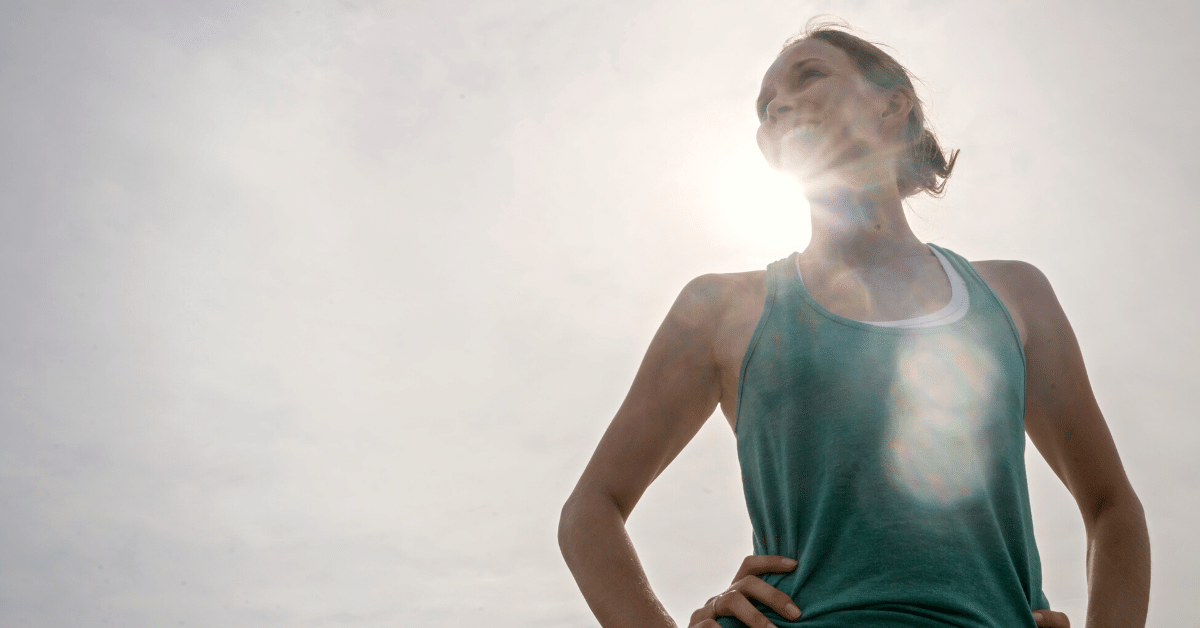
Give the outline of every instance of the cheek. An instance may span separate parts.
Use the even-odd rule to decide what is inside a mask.
[[[855,132],[855,135],[862,138],[877,139],[879,134],[879,121],[872,111],[858,110],[855,114],[851,125]]]
[[[856,95],[857,105],[853,110],[847,122],[856,137],[878,142],[883,136],[882,130],[883,122],[881,113],[886,104],[881,101],[879,94],[872,90]]]

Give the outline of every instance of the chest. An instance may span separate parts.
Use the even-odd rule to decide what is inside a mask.
[[[837,316],[856,321],[893,321],[919,317],[938,311],[950,301],[952,293],[951,283],[941,263],[931,255],[898,259],[883,265],[848,266],[807,262],[802,258],[797,258],[795,264],[796,275],[813,298],[828,311]]]
[[[799,262],[786,261],[787,267],[775,269],[775,290],[781,289],[778,284],[793,281],[809,294],[814,302],[809,304],[835,317],[856,321],[893,321],[922,316],[946,306],[952,297],[951,279],[940,263],[930,257],[931,266],[921,264],[909,268],[867,269],[845,272],[812,272],[812,286],[801,273],[804,267]],[[748,348],[763,315],[769,291],[767,276],[764,272],[730,304],[723,317],[713,347],[722,388],[720,407],[731,427],[735,426],[741,371]],[[977,268],[980,280],[993,285],[987,263],[979,263]],[[1021,339],[1025,337],[1021,316],[1014,310],[1012,315]],[[1004,289],[994,293],[1008,310],[1012,309]],[[802,316],[796,312],[779,311],[776,316]],[[777,293],[770,296],[774,307],[780,306]],[[796,289],[794,285],[783,290],[795,296]],[[961,272],[955,274],[961,284]],[[929,358],[928,352],[918,354]]]

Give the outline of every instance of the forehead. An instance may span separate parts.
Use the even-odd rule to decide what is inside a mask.
[[[792,45],[781,53],[768,69],[763,78],[763,87],[788,75],[793,67],[809,60],[818,60],[837,69],[844,69],[855,70],[853,63],[847,54],[839,48],[822,40],[809,38]]]

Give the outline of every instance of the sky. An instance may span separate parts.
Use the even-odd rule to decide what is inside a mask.
[[[835,13],[894,52],[913,71],[944,144],[963,151],[944,199],[914,199],[908,214],[918,236],[974,259],[1024,259],[1048,274],[1080,340],[1093,386],[1146,512],[1155,554],[1149,626],[1200,625],[1194,603],[1198,459],[1191,385],[1199,378],[1195,246],[1200,224],[1192,188],[1198,171],[1194,32],[1200,9],[1187,2],[925,1],[916,0],[705,2],[675,0],[312,2],[155,1],[59,2],[3,0],[0,47],[0,626],[64,626],[596,626],[556,547],[558,512],[626,390],[648,341],[682,285],[699,274],[757,269],[808,244],[807,216],[796,189],[769,170],[754,147],[754,102],[761,76],[781,44],[815,14]],[[726,585],[751,545],[732,433],[718,415],[648,490],[628,526],[655,590],[678,622]],[[1030,446],[1026,463],[1048,599],[1081,627],[1086,600],[1083,523],[1067,491]]]

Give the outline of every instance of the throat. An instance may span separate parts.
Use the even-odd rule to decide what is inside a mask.
[[[810,205],[812,228],[812,237],[803,255],[808,258],[814,258],[845,267],[887,267],[897,258],[928,255],[928,250],[912,231],[903,213],[903,208],[898,197],[881,202],[865,202],[869,199],[845,200],[829,205]]]

